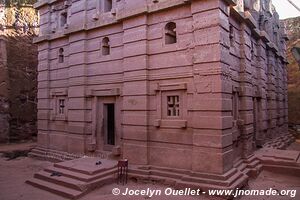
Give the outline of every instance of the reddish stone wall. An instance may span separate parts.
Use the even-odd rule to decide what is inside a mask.
[[[53,1],[49,3],[41,1],[36,4],[41,16],[40,24],[41,28],[40,36],[35,40],[39,44],[38,109],[38,140],[41,147],[76,153],[111,150],[120,147],[122,156],[134,164],[145,164],[222,174],[233,168],[234,162],[242,158],[246,159],[251,156],[255,148],[270,138],[287,132],[286,103],[286,78],[284,52],[284,39],[283,29],[275,23],[278,17],[274,11],[269,17],[276,26],[277,36],[283,43],[279,45],[274,38],[272,30],[263,30],[255,17],[268,12],[260,6],[258,11],[248,5],[244,7],[241,0],[236,8],[232,1],[214,0],[190,1],[113,1],[113,9],[109,12],[105,12],[100,1]],[[105,106],[109,103],[115,103],[116,125],[116,145],[112,147],[105,145]],[[168,96],[176,96],[181,100],[178,104],[181,113],[176,117],[167,116]],[[165,44],[165,29],[168,22],[176,23],[177,42],[173,44]],[[103,55],[103,38],[109,38],[110,55]],[[65,104],[61,114],[59,105],[62,100]],[[260,113],[254,119],[254,112]],[[235,106],[238,112],[233,114]],[[63,55],[63,62],[59,59]]]

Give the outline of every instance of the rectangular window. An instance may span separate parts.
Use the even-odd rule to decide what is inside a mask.
[[[61,12],[60,21],[60,26],[63,27],[67,24],[67,19],[68,15],[67,17],[67,12],[63,12],[62,14]]]
[[[104,12],[111,12],[112,8],[112,0],[104,0]]]
[[[180,113],[179,104],[180,106],[179,101],[179,96],[167,96],[167,116],[178,117]]]
[[[65,100],[63,99],[59,99],[58,114],[64,114],[65,112]]]

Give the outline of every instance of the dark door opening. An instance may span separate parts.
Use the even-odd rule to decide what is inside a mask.
[[[107,120],[106,134],[107,133],[106,139],[106,143],[109,145],[115,145],[115,108],[114,104],[106,104],[107,114],[106,118]]]

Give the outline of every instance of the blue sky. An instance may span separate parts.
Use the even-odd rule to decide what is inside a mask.
[[[300,16],[300,12],[295,8],[286,0],[272,0],[273,4],[276,8],[277,12],[279,13],[280,19],[284,19],[294,17]],[[300,0],[290,0],[295,4],[300,8]]]

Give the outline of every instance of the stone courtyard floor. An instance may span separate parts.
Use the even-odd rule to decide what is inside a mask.
[[[0,159],[0,200],[63,200],[64,198],[42,190],[33,187],[25,183],[27,179],[32,178],[34,173],[39,171],[48,166],[51,165],[51,162],[37,160],[26,157],[19,157],[8,160],[2,155]],[[267,171],[263,171],[256,179],[251,179],[249,182],[249,186],[245,189],[273,189],[280,190],[284,189],[291,190],[297,190],[296,197],[293,198],[289,196],[243,196],[236,199],[245,200],[255,199],[262,200],[271,200],[300,199],[300,173],[297,177],[289,175],[286,173],[275,173]],[[118,200],[122,199],[129,200],[141,200],[145,199],[162,200],[172,199],[179,200],[184,199],[191,200],[189,199],[217,200],[221,199],[220,197],[206,196],[201,195],[196,197],[188,196],[154,196],[150,198],[149,196],[115,196],[111,193],[113,188],[118,188],[124,193],[125,188],[134,189],[145,189],[149,188],[163,190],[168,187],[150,182],[146,183],[129,181],[128,185],[122,186],[124,185],[111,184],[95,190],[79,199],[82,200]],[[11,150],[22,149],[24,150],[32,147],[33,144],[23,144],[6,147],[0,144],[0,153],[7,149]],[[291,145],[290,150],[300,150],[300,142]]]

